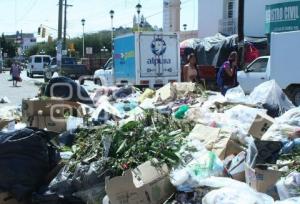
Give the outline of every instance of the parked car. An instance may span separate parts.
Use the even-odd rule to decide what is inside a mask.
[[[48,66],[46,66],[44,74],[44,81],[47,82],[50,80],[55,72],[58,73],[59,76],[63,76],[68,77],[75,80],[82,78],[80,77],[88,76],[91,74],[90,70],[87,69],[86,65],[78,64],[75,58],[69,57],[64,57],[62,58],[61,67],[57,66],[57,62],[56,58],[53,58]],[[85,80],[81,80],[80,83],[83,84]]]
[[[113,65],[113,61],[111,57],[105,64],[102,69],[95,71],[93,79],[95,84],[107,86],[112,86],[113,84],[112,71]]]
[[[29,58],[29,63],[27,65],[27,76],[32,78],[35,74],[42,75],[44,75],[44,72],[45,66],[49,64],[51,60],[51,56],[49,55],[34,55]]]

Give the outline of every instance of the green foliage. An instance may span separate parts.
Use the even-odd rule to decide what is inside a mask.
[[[103,126],[98,129],[87,130],[85,129],[79,132],[76,137],[76,143],[73,147],[74,154],[71,162],[73,166],[80,162],[89,163],[96,160],[100,160],[104,158],[108,158],[107,168],[111,170],[116,175],[121,175],[123,171],[129,168],[134,168],[146,161],[156,158],[162,163],[166,163],[170,166],[176,165],[179,161],[177,154],[181,147],[184,143],[184,139],[192,128],[192,124],[185,123],[181,121],[176,121],[169,117],[164,116],[152,111],[150,112],[146,112],[144,119],[130,122],[121,127],[107,126]]]
[[[1,38],[0,43],[0,47],[3,48],[3,53],[7,53],[7,56],[10,58],[12,58],[16,56],[16,54],[17,48],[15,43],[14,40],[9,40],[5,38],[5,37],[3,32]]]
[[[41,42],[43,43],[38,43],[35,45],[31,47],[27,50],[25,54],[27,55],[25,56],[29,56],[28,57],[32,55],[39,54],[43,51],[44,51],[46,55],[51,55],[53,58],[56,54],[56,42],[51,42],[49,43],[45,42]]]

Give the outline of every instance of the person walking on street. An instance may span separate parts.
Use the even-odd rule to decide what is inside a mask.
[[[226,60],[220,68],[217,75],[217,84],[221,91],[222,95],[225,95],[228,89],[235,87],[238,85],[237,78],[237,52],[234,51],[230,53],[230,54],[227,61]]]
[[[16,87],[17,87],[17,82],[20,81],[21,81],[21,76],[20,78],[21,70],[18,64],[14,61],[11,67],[10,73],[12,76],[13,86]]]
[[[183,81],[186,82],[196,82],[197,80],[197,70],[196,65],[197,65],[195,53],[194,55],[193,53],[189,55],[187,59],[188,59],[188,63],[184,66],[183,71]]]

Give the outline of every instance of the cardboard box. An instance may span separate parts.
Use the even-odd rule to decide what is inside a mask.
[[[116,204],[136,204],[140,203],[147,204],[153,204],[162,203],[168,199],[175,191],[175,189],[170,182],[169,176],[168,175],[169,171],[166,165],[164,165],[160,168],[152,167],[151,161],[147,161],[136,168],[132,170],[126,171],[123,176],[114,177],[106,181],[106,185],[105,189],[111,203]]]
[[[46,116],[63,117],[68,114],[70,115],[79,117],[84,115],[84,112],[80,104],[76,102],[66,101],[62,99],[58,98],[51,98],[43,100],[37,99],[26,99],[22,101],[22,117],[25,122],[27,118],[34,116],[41,115]]]
[[[53,119],[49,116],[33,116],[32,121],[28,121],[27,125],[30,127],[35,127],[40,129],[44,129],[46,128],[47,130],[60,133],[61,132],[63,132],[67,130],[67,119],[63,118],[55,118],[58,120],[51,120]]]
[[[262,114],[258,113],[256,117],[249,130],[248,133],[254,137],[258,139],[261,139],[264,134],[270,127],[275,121],[274,119],[266,114]]]
[[[231,163],[228,169],[229,174],[231,175],[233,179],[243,182],[245,182],[245,163],[246,153],[243,151],[241,152],[231,160]]]
[[[278,196],[276,190],[276,185],[275,187],[276,182],[280,179],[281,175],[282,175],[280,171],[272,170],[264,170],[257,168],[252,168],[247,164],[245,162],[245,169],[246,183],[250,185],[251,187],[259,192],[265,193],[273,197],[273,198],[277,198]]]
[[[155,97],[156,101],[160,101],[164,102],[174,100],[176,97],[176,90],[174,86],[173,87],[172,83],[169,83],[167,84],[161,88],[156,91],[156,93]]]
[[[209,151],[212,151],[217,154],[220,159],[223,160],[228,156],[232,154],[236,155],[242,151],[245,150],[238,143],[232,140],[231,139],[232,133],[219,128],[215,128],[207,126],[201,124],[197,124],[191,132],[188,137],[191,139],[197,139],[202,142]]]

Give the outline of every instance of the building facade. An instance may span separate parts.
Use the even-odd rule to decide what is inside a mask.
[[[163,0],[163,31],[166,32],[179,32],[180,30],[180,4],[181,4],[180,0]]]

